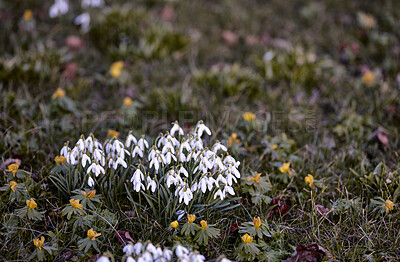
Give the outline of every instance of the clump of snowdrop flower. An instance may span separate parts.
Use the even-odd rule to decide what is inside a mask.
[[[168,131],[159,135],[151,146],[143,136],[137,138],[130,131],[124,142],[115,137],[102,142],[98,141],[92,134],[85,138],[83,134],[71,149],[67,142],[61,150],[60,155],[65,157],[67,163],[73,166],[81,166],[88,177],[87,182],[90,187],[95,186],[95,180],[114,170],[114,175],[124,172],[128,169],[131,175],[130,180],[134,192],[154,193],[159,190],[167,190],[173,192],[179,203],[189,204],[195,196],[203,194],[212,195],[213,199],[223,200],[230,195],[235,195],[233,185],[240,176],[238,169],[240,163],[227,153],[227,147],[218,141],[208,148],[202,138],[206,135],[211,135],[211,130],[200,120],[195,128],[186,135],[178,122],[173,123],[172,128]]]

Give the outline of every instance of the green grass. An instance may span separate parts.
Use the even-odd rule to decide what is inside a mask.
[[[271,237],[255,238],[264,261],[278,261],[289,258],[298,244],[307,245],[316,242],[332,255],[324,260],[339,261],[395,261],[399,259],[399,218],[398,197],[400,192],[399,163],[399,48],[400,4],[396,1],[255,1],[120,1],[106,2],[109,7],[91,11],[91,29],[85,34],[72,20],[81,10],[79,3],[74,3],[68,14],[53,20],[47,16],[52,1],[5,2],[0,4],[1,39],[0,48],[0,186],[8,187],[11,176],[6,170],[11,158],[21,161],[19,182],[25,182],[28,193],[13,201],[9,191],[0,191],[0,259],[9,261],[26,260],[37,251],[32,241],[42,235],[46,236],[46,243],[57,248],[46,259],[57,261],[67,257],[69,261],[95,259],[93,255],[109,251],[119,260],[124,253],[115,232],[127,231],[134,240],[150,240],[155,244],[171,246],[177,241],[197,249],[210,260],[223,254],[234,260],[243,234],[228,233],[232,224],[253,221],[253,217],[260,216],[273,233]],[[71,196],[64,196],[50,177],[56,164],[54,159],[66,141],[76,142],[81,134],[88,136],[91,132],[102,141],[109,129],[118,130],[123,138],[132,130],[138,136],[145,134],[152,142],[159,133],[169,129],[175,119],[188,130],[202,119],[212,130],[211,142],[219,140],[226,145],[233,132],[240,141],[227,149],[240,163],[241,180],[235,187],[238,207],[222,212],[207,212],[206,221],[221,230],[221,235],[210,240],[208,245],[198,245],[194,239],[174,233],[165,221],[157,218],[150,205],[135,206],[128,200],[124,186],[111,197],[97,188],[101,200],[94,210],[86,210],[89,219],[75,226],[61,213]],[[23,208],[28,197],[35,199],[45,219],[37,221],[17,217],[17,210]],[[100,253],[93,248],[86,252],[78,250],[78,242],[92,226],[103,235],[96,240]],[[266,217],[274,207],[269,201],[277,197],[287,201],[288,213]],[[269,187],[251,190],[246,178],[260,172]],[[124,61],[124,68],[119,78],[112,78],[109,72],[112,62]],[[72,35],[79,37],[85,44],[78,48],[67,47],[66,38]],[[362,24],[363,14],[371,14],[376,25],[368,29]],[[376,78],[370,85],[363,82],[362,77],[368,68]],[[278,167],[289,161],[294,175],[283,174]],[[167,20],[161,16],[166,5],[173,8],[175,14]],[[59,86],[67,92],[64,97],[52,99],[52,95]],[[244,112],[253,112],[257,117],[249,123],[241,117]],[[386,214],[383,202],[388,199],[394,202],[394,209]],[[303,179],[309,174],[313,174],[315,187],[311,189]],[[23,21],[23,12],[29,8],[33,11],[32,21]],[[123,106],[124,97],[131,97],[135,103],[131,107]],[[318,204],[330,211],[325,217],[316,210]],[[76,72],[69,76],[66,67],[76,64]],[[263,59],[265,52],[273,52],[270,62]]]

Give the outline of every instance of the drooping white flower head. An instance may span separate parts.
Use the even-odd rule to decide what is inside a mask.
[[[55,0],[54,4],[50,7],[49,12],[49,16],[52,18],[54,18],[60,15],[66,14],[68,12],[69,8],[68,1],[66,0]]]

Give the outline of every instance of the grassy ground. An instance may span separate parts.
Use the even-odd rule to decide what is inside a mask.
[[[127,232],[132,240],[151,240],[155,245],[172,246],[177,242],[198,250],[209,260],[224,254],[230,259],[253,260],[252,251],[239,251],[244,233],[252,235],[245,223],[261,216],[264,235],[253,234],[253,242],[259,250],[258,261],[278,261],[290,258],[298,245],[316,243],[325,250],[324,256],[311,261],[395,261],[399,259],[400,214],[397,204],[400,191],[399,164],[399,107],[400,3],[396,1],[281,1],[106,1],[106,7],[90,9],[91,27],[86,33],[72,21],[82,11],[79,3],[71,4],[68,14],[55,18],[48,18],[51,1],[4,1],[0,3],[1,40],[0,45],[0,128],[1,200],[0,259],[10,261],[36,259],[39,251],[32,239],[46,236],[44,259],[73,261],[94,259],[108,250],[120,261],[123,246],[116,233]],[[93,219],[79,222],[80,213],[73,214],[73,222],[62,214],[73,193],[63,193],[51,177],[67,165],[57,165],[54,159],[67,140],[74,144],[81,135],[93,134],[100,140],[106,139],[109,130],[117,130],[123,140],[131,129],[138,138],[144,133],[150,143],[159,133],[169,129],[176,119],[187,132],[201,119],[214,133],[206,139],[211,142],[218,140],[228,146],[228,152],[241,162],[239,170],[242,177],[234,187],[238,199],[232,202],[233,209],[218,208],[197,213],[198,218],[206,220],[222,232],[205,245],[170,228],[169,221],[160,221],[148,205],[136,206],[129,201],[126,189],[114,190],[112,194],[95,185],[99,202],[83,210]],[[80,249],[78,243],[91,227],[103,235],[96,239],[97,248]],[[31,219],[21,214],[29,198],[35,198],[40,219]],[[116,61],[123,61],[122,75],[112,77],[110,69]],[[11,163],[20,163],[16,177],[6,170]],[[17,181],[22,191],[12,192],[9,181]],[[72,189],[90,189],[85,183],[77,183]],[[305,181],[308,174],[313,175],[313,186]],[[280,167],[289,161],[290,169],[286,172]],[[252,176],[262,173],[260,182]],[[25,11],[32,10],[32,17]],[[240,232],[234,229],[240,224]]]

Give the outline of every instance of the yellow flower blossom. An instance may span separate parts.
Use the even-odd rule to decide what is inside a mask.
[[[253,177],[248,177],[247,180],[249,181],[253,181],[257,183],[259,183],[261,179],[261,175],[263,174],[260,173],[255,174]]]
[[[7,170],[6,168],[7,173],[8,172],[12,172],[13,173],[13,177],[15,177],[16,173],[19,168],[19,165],[16,163],[9,165]]]
[[[201,227],[202,229],[206,229],[208,226],[207,222],[205,220],[201,220],[203,221],[200,221]]]
[[[95,196],[96,192],[96,190],[90,190],[87,194],[85,191],[81,191],[81,195],[82,194],[87,198],[91,198]]]
[[[259,228],[261,225],[261,218],[259,217],[256,218],[255,216],[253,219],[253,223],[256,228]]]
[[[77,200],[73,199],[69,199],[71,200],[69,201],[72,206],[73,207],[78,209],[81,210],[83,209],[83,205],[79,203],[79,199]]]
[[[287,163],[283,163],[283,165],[278,169],[283,173],[288,173],[289,175],[293,175],[293,174],[290,169],[290,164],[292,163],[288,162]]]
[[[33,15],[32,11],[29,9],[25,10],[25,11],[23,15],[23,19],[26,21],[30,21],[32,19]]]
[[[36,247],[40,250],[42,249],[43,246],[44,248],[44,243],[45,239],[44,236],[41,236],[41,237],[40,241],[39,238],[34,239],[33,242]]]
[[[87,232],[87,237],[91,240],[95,240],[96,238],[97,237],[101,235],[101,233],[98,233],[91,228],[91,230],[90,228]]]
[[[113,78],[118,78],[121,74],[121,72],[124,66],[124,63],[122,61],[118,61],[113,63],[112,64],[110,68],[110,73]]]
[[[374,83],[375,82],[375,78],[374,74],[370,71],[369,70],[365,72],[362,77],[362,80],[364,84],[369,86],[370,85]]]
[[[232,147],[232,146],[235,142],[236,144],[240,142],[240,139],[237,138],[237,133],[233,132],[235,133],[232,133],[230,137],[228,139],[228,147]]]
[[[118,137],[120,133],[118,131],[109,129],[107,134],[109,135],[107,136],[118,138]]]
[[[252,237],[246,233],[246,234],[241,237],[243,242],[247,244],[251,243],[253,241],[253,237]]]
[[[18,183],[14,181],[10,181],[9,183],[12,191],[15,192],[15,187],[19,186],[18,185]]]
[[[272,150],[276,150],[278,147],[278,145],[276,144],[273,145],[269,148]]]
[[[385,207],[386,213],[387,213],[392,210],[394,209],[394,204],[391,200],[387,199],[385,202]]]
[[[309,174],[304,178],[306,179],[304,179],[307,184],[309,184],[309,185],[312,189],[314,186],[313,181],[314,183],[314,179],[312,175],[310,174]]]
[[[250,122],[252,121],[256,118],[255,114],[254,114],[250,112],[247,112],[243,113],[243,115],[244,120],[248,121],[246,122]]]
[[[190,224],[194,222],[196,218],[196,215],[192,214],[187,214],[188,222]]]
[[[127,107],[128,107],[132,105],[133,101],[130,97],[126,97],[125,99],[124,97],[123,104]]]
[[[172,222],[171,221],[170,226],[175,229],[176,228],[180,225],[179,224],[177,220],[176,220]]]
[[[37,207],[37,204],[33,198],[29,199],[31,200],[26,200],[26,204],[29,209],[33,209]]]
[[[56,99],[62,97],[66,96],[65,95],[65,91],[61,88],[57,88],[56,90],[52,95],[52,99]]]
[[[56,163],[59,165],[66,162],[66,158],[63,156],[58,156],[58,154],[55,158]]]

